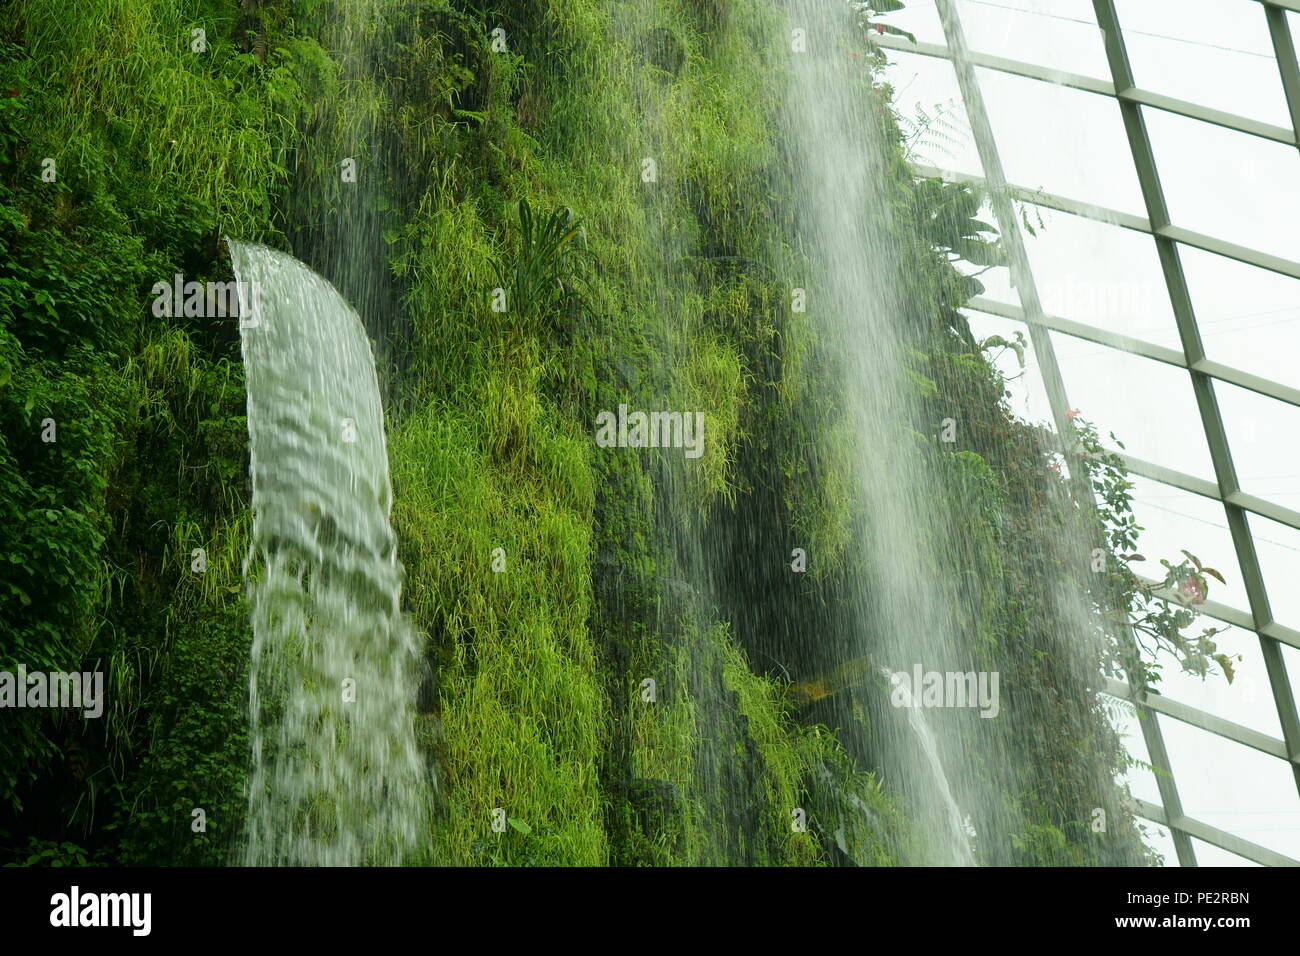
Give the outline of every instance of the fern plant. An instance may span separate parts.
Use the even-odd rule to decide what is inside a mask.
[[[922,104],[916,104],[914,119],[902,114],[898,115],[899,125],[903,133],[902,144],[905,160],[910,164],[937,165],[930,154],[934,151],[949,159],[954,159],[956,149],[967,136],[967,128],[960,119],[953,119],[959,108],[951,100],[948,104],[937,103],[933,105],[933,112],[926,110]]]

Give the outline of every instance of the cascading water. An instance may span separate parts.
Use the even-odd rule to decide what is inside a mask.
[[[808,310],[830,354],[837,356],[844,389],[842,406],[856,440],[857,493],[865,518],[860,547],[868,571],[849,600],[859,613],[844,615],[840,633],[827,635],[841,661],[871,656],[907,670],[919,663],[925,670],[967,671],[963,629],[969,618],[944,570],[954,564],[944,552],[943,520],[949,508],[919,449],[917,393],[907,376],[909,334],[902,251],[890,225],[887,164],[892,158],[865,89],[854,29],[861,30],[849,4],[814,0],[789,0],[789,24],[803,43],[794,45],[785,123],[801,237],[814,273],[808,277]],[[912,812],[926,838],[925,859],[963,866],[974,862],[963,829],[951,826],[960,817],[947,782],[953,776],[971,786],[978,777],[962,746],[945,747],[943,765],[933,741],[916,729],[914,710],[906,718],[880,722],[870,742],[914,804]]]
[[[389,518],[391,495],[382,413],[372,353],[358,315],[327,282],[292,257],[265,247],[229,242],[239,287],[251,455],[253,534],[246,569],[253,614],[250,713],[253,766],[245,863],[252,865],[401,864],[425,830],[430,779],[413,733],[413,710],[422,670],[418,634],[400,613],[401,567]]]
[[[964,865],[1007,859],[1053,827],[1043,823],[1050,813],[1033,804],[1044,785],[1034,766],[1054,728],[1090,726],[1106,616],[1093,613],[1086,559],[1095,543],[1079,498],[1090,490],[1047,479],[1046,444],[1042,446],[1044,476],[1027,502],[1007,499],[995,505],[966,489],[988,462],[961,443],[963,396],[941,394],[933,382],[928,406],[914,364],[918,349],[968,361],[973,349],[935,327],[943,296],[918,285],[914,240],[893,222],[899,157],[887,135],[890,122],[874,112],[887,109],[862,54],[863,4],[820,0],[787,0],[791,36],[790,71],[783,121],[799,244],[809,266],[805,285],[809,318],[843,389],[835,404],[845,421],[817,423],[822,430],[847,426],[853,438],[854,506],[860,525],[840,607],[819,623],[816,644],[828,674],[848,674],[863,660],[884,662],[915,679],[911,687],[891,674],[871,701],[870,720],[860,721],[846,705],[832,716],[854,749],[904,798],[919,834],[909,861]],[[1020,549],[989,562],[968,545],[967,509],[987,523],[987,536],[1024,523],[1027,505],[1037,516]],[[1082,827],[1092,800],[1113,789],[1099,761],[1072,783],[1073,825]],[[966,674],[997,698],[997,676],[1008,698],[975,708],[961,684]],[[1014,596],[1027,578],[1035,583],[1032,602]],[[955,411],[949,423],[933,412],[946,404]]]
[[[909,723],[916,735],[930,769],[938,794],[946,809],[955,862],[964,865],[974,865],[975,861],[971,852],[962,813],[953,796],[938,750],[937,744],[922,711],[917,707],[905,680],[901,676],[884,669],[883,675],[889,681],[892,689],[902,697],[905,703]]]

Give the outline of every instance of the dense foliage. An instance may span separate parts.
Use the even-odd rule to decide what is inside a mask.
[[[784,686],[838,665],[788,637],[812,632],[854,564],[855,509],[843,445],[819,424],[835,417],[814,334],[787,306],[800,255],[779,233],[790,217],[773,117],[780,80],[777,15],[760,4],[674,0],[638,5],[569,0],[377,4],[361,38],[337,30],[344,2],[124,0],[18,0],[0,36],[0,668],[105,671],[110,693],[101,721],[47,712],[7,713],[0,741],[0,856],[15,863],[223,863],[246,807],[248,612],[241,583],[249,507],[242,375],[235,322],[154,314],[150,289],[160,280],[230,278],[222,234],[287,248],[336,284],[365,317],[381,359],[406,603],[427,638],[434,679],[420,700],[420,735],[438,772],[441,809],[420,862],[463,864],[897,863],[911,860],[908,824],[865,748],[866,685],[806,708]],[[979,287],[955,263],[998,264],[1001,251],[970,187],[911,178],[889,89],[863,77],[894,152],[897,228],[911,265],[916,386],[924,398],[960,401],[963,446],[931,453],[964,517],[965,586],[980,589],[977,656],[1044,700],[1037,726],[1007,721],[989,748],[1032,741],[1024,775],[994,781],[1030,826],[995,863],[1106,863],[1139,853],[1112,777],[1124,759],[1087,686],[1075,683],[1039,585],[1057,555],[1033,552],[1041,523],[1069,513],[1048,474],[1046,438],[1007,411],[1002,383],[957,311]],[[619,405],[708,409],[709,456],[692,469],[677,454],[595,455],[589,436],[594,414]],[[751,528],[761,523],[820,556],[807,580],[755,567]],[[680,528],[701,529],[736,589],[719,593]],[[1135,546],[1126,531],[1109,541],[1110,603],[1141,592],[1115,562]],[[1214,649],[1177,643],[1185,620],[1134,617],[1195,661]],[[1120,825],[1104,846],[1084,825],[1099,799]],[[349,192],[337,172],[340,156],[361,156],[361,187]],[[387,54],[362,71],[353,54],[363,38]],[[1200,564],[1169,568],[1166,584],[1205,579]],[[486,826],[493,808],[506,807],[512,826],[499,836]],[[791,828],[791,809],[806,810],[811,826]],[[642,175],[646,155],[657,161],[653,188]]]

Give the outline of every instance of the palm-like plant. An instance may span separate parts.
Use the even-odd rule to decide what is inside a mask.
[[[517,255],[509,266],[498,260],[493,265],[500,287],[507,292],[508,309],[530,321],[550,316],[553,326],[559,310],[580,301],[577,287],[584,282],[576,267],[575,256],[589,255],[582,226],[568,207],[560,207],[547,216],[537,216],[526,199],[521,199],[518,205],[520,237]]]

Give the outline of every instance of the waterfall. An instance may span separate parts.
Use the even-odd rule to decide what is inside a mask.
[[[930,770],[934,787],[947,812],[947,820],[951,841],[951,862],[956,865],[973,866],[975,862],[971,849],[968,835],[961,811],[954,798],[938,750],[937,744],[922,711],[913,699],[906,681],[886,669],[883,673],[893,689],[905,699],[908,721],[916,736]]]
[[[844,615],[830,640],[841,662],[869,656],[908,668],[967,671],[970,615],[953,586],[960,561],[946,551],[945,521],[951,507],[923,453],[923,442],[937,442],[940,422],[921,423],[917,393],[907,374],[911,336],[905,322],[916,305],[908,300],[905,253],[892,227],[887,186],[894,157],[883,134],[860,55],[860,30],[849,4],[816,0],[789,0],[787,11],[792,32],[791,73],[784,118],[801,239],[813,273],[806,278],[809,319],[836,362],[842,389],[841,404],[855,442],[855,494],[865,521],[856,548],[866,569],[848,600],[856,611]],[[912,813],[929,837],[926,857],[947,864],[973,863],[963,831],[949,836],[955,805],[947,781],[951,776],[970,788],[982,779],[966,755],[973,749],[963,741],[963,716],[934,714],[949,776],[945,776],[930,729],[916,724],[920,714],[909,708],[908,718],[883,722],[869,743],[913,801]]]
[[[401,567],[389,518],[391,498],[382,411],[371,349],[358,316],[331,285],[291,256],[262,247],[229,241],[239,286],[251,456],[253,533],[245,570],[253,612],[250,725],[253,764],[245,861],[249,865],[399,865],[416,846],[424,828],[430,780],[414,736],[413,711],[421,673],[419,636],[400,611]]]

